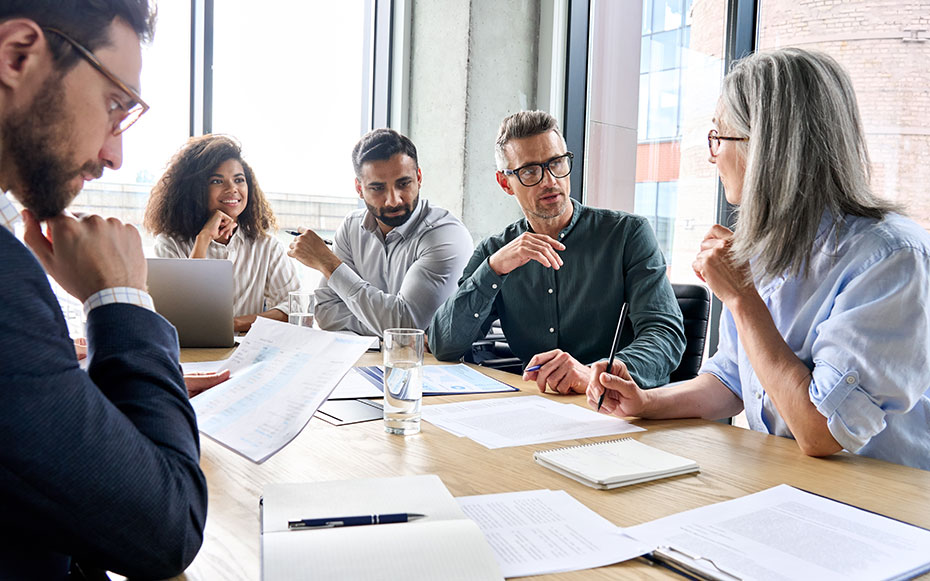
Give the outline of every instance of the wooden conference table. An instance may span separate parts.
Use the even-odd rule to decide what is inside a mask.
[[[466,438],[460,438],[423,421],[421,434],[404,437],[387,435],[380,420],[338,427],[313,418],[299,436],[263,464],[255,464],[202,435],[201,465],[209,486],[209,507],[203,547],[191,566],[178,580],[257,580],[260,576],[259,499],[265,484],[425,474],[437,474],[454,496],[541,489],[563,490],[616,525],[625,527],[716,502],[731,499],[785,483],[930,529],[930,472],[842,453],[823,460],[803,456],[794,441],[704,420],[634,421],[648,430],[631,435],[645,443],[698,461],[701,473],[605,491],[590,488],[534,463],[533,451],[610,439],[617,436],[490,450]],[[677,578],[670,571],[635,560],[607,567],[536,577],[548,580]],[[521,392],[482,395],[425,398],[425,405],[486,397],[511,397],[538,393],[537,387],[511,374],[478,367],[484,373],[520,388]],[[224,359],[231,351],[223,349],[182,349],[184,362]],[[586,406],[584,396],[552,396],[560,401]],[[369,353],[360,360],[360,364],[380,364],[380,353]],[[437,363],[428,354],[426,364]]]

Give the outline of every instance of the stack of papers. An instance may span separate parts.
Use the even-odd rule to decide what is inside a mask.
[[[647,553],[651,548],[622,534],[622,530],[586,507],[564,491],[537,490],[521,492],[459,497],[457,501],[465,514],[477,523],[495,554],[503,574],[507,578],[578,570],[603,566],[627,560]]]
[[[227,362],[231,375],[230,379],[200,394],[191,400],[201,432],[255,462],[261,462],[282,448],[300,432],[342,377],[370,346],[371,338],[339,334],[302,327],[259,317],[241,344]]]
[[[423,406],[422,418],[439,427],[456,435],[469,438],[490,449],[635,432],[645,430],[621,419],[606,416],[573,404],[562,404],[540,396],[527,396],[499,399],[490,399],[448,404]]]
[[[730,581],[737,579],[816,579],[821,581],[897,579],[908,579],[930,570],[930,531],[784,485],[747,496],[684,512],[626,529],[626,533],[654,549],[653,556],[693,576]]]

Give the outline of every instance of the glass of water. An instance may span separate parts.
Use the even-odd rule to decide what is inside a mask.
[[[295,291],[289,293],[288,307],[289,311],[288,319],[289,323],[300,326],[313,327],[314,321],[314,312],[315,300],[313,292],[309,291]]]
[[[394,328],[385,330],[383,340],[384,384],[383,417],[386,432],[399,435],[417,434],[420,430],[422,391],[422,368],[424,348],[424,331],[417,329]]]

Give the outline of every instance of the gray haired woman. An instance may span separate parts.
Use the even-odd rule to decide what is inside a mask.
[[[869,160],[854,92],[847,74],[830,56],[799,49],[785,49],[751,56],[737,63],[726,77],[709,141],[710,162],[716,164],[729,202],[739,206],[736,231],[715,225],[705,238],[692,268],[724,304],[718,352],[704,364],[697,378],[680,385],[645,391],[638,388],[620,363],[607,372],[605,362],[595,365],[587,393],[594,406],[606,389],[602,411],[619,416],[724,418],[745,410],[751,429],[796,439],[802,453],[823,457],[842,450],[930,470],[930,234],[897,213],[894,205],[875,196],[869,189]]]

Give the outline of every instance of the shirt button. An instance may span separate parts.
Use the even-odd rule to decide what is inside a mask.
[[[762,392],[757,392],[756,397],[758,399],[762,399],[763,396]]]
[[[850,385],[854,384],[856,381],[855,377],[854,377],[851,375],[850,375],[845,378],[846,383]]]
[[[493,284],[492,285],[492,289],[497,289],[498,287],[499,286],[495,283]]]
[[[554,333],[554,328],[550,327],[549,330],[550,333]]]
[[[474,317],[476,318],[479,318],[479,313],[474,313]]]
[[[548,293],[551,294],[554,292],[553,289],[549,288],[551,289],[548,289]]]
[[[565,234],[564,233],[560,233],[559,237],[562,238],[564,238]]]

